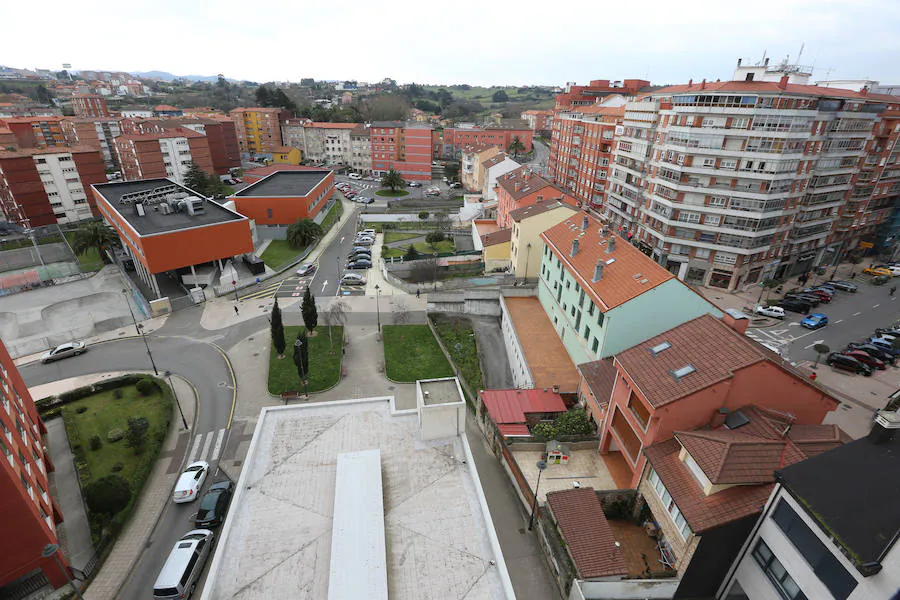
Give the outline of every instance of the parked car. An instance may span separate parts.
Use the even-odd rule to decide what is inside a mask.
[[[854,358],[860,362],[878,370],[885,370],[886,368],[885,362],[872,356],[866,352],[861,350],[845,350],[843,354]]]
[[[778,319],[783,319],[785,316],[785,312],[783,307],[777,306],[763,306],[759,305],[754,308],[754,313]]]
[[[349,178],[355,180],[361,180],[363,176],[357,173],[351,173],[350,175],[349,173]]]
[[[372,263],[370,260],[359,258],[347,264],[346,269],[351,270],[364,270],[368,269],[372,267]]]
[[[784,300],[779,301],[777,305],[785,310],[803,314],[809,314],[811,307],[809,303],[799,300],[784,299]]]
[[[900,336],[900,328],[894,326],[886,328],[876,328],[875,331],[876,335],[880,336],[884,334],[895,336]]]
[[[882,269],[886,270],[890,272],[892,276],[896,276],[900,275],[900,266],[888,265],[877,265],[872,268],[878,269]]]
[[[356,197],[357,196],[356,192],[350,191],[345,194],[345,195],[348,199],[352,199]]]
[[[801,321],[801,325],[809,329],[818,329],[827,325],[828,323],[828,317],[821,313],[812,313],[807,316]]]
[[[209,469],[209,463],[205,461],[195,461],[188,466],[179,478],[175,487],[172,500],[176,503],[182,503],[194,501],[197,497],[208,473]]]
[[[366,284],[366,279],[364,276],[354,273],[345,273],[341,278],[341,284],[349,286],[360,286]]]
[[[296,272],[297,275],[302,277],[311,275],[315,273],[316,269],[316,265],[312,263],[302,263]]]
[[[375,229],[371,228],[368,228],[357,232],[357,234],[364,234],[375,237],[376,233],[377,233]]]
[[[830,292],[824,289],[812,288],[805,288],[800,293],[810,295],[817,297],[821,302],[830,303],[834,294],[833,290]]]
[[[826,360],[826,364],[835,368],[848,371],[866,376],[872,376],[873,369],[867,365],[850,356],[835,352],[830,354]]]
[[[370,238],[357,238],[354,242],[354,244],[361,246],[372,246],[374,243],[374,239]]]
[[[453,182],[448,186],[450,190],[451,189],[456,189],[461,187],[461,183],[459,182]]]
[[[227,480],[213,483],[209,488],[201,501],[195,520],[195,525],[198,527],[208,528],[220,525],[226,513],[228,505],[234,489],[234,483]]]
[[[890,353],[870,344],[851,343],[847,345],[847,350],[857,350],[862,351],[892,366],[896,364],[896,358]]]
[[[352,249],[351,248],[351,253],[358,252],[371,252],[371,250],[369,247],[361,245],[354,245]]]
[[[863,273],[877,276],[881,275],[889,277],[893,276],[892,272],[886,269],[875,267],[870,267],[863,270]]]
[[[61,359],[79,355],[85,352],[87,349],[84,343],[79,341],[59,345],[50,351],[43,354],[40,359],[42,363],[46,364]]]
[[[357,254],[352,254],[347,257],[347,262],[350,263],[354,262],[358,260],[363,260],[372,261],[372,255],[363,253],[359,253]]]
[[[900,350],[895,349],[892,341],[881,337],[867,338],[866,343],[873,345],[894,357],[900,356]]]
[[[416,187],[420,187],[423,185],[421,183],[414,181],[410,181],[412,182],[408,182],[407,185],[409,187],[418,188]]]
[[[838,290],[854,293],[858,292],[858,286],[852,282],[842,281],[833,281],[829,282],[832,287]]]
[[[374,203],[374,199],[370,197],[364,197],[360,196],[355,199],[355,201],[361,204],[366,204],[366,205]]]

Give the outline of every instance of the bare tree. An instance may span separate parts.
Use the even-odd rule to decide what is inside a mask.
[[[349,309],[348,304],[342,300],[335,300],[324,313],[325,323],[329,326],[330,354],[334,354],[333,343],[333,328],[337,326],[344,326],[346,322]]]
[[[406,303],[401,299],[394,302],[394,306],[392,313],[394,323],[399,324],[407,324],[410,319],[410,312]]]

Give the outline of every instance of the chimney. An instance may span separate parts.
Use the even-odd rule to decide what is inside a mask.
[[[592,282],[595,283],[601,280],[603,275],[604,262],[599,258],[595,266]]]
[[[894,437],[897,430],[900,429],[900,415],[897,411],[879,410],[876,415],[872,428],[867,438],[872,444],[878,445],[890,442]]]
[[[706,79],[704,78],[701,83],[701,89],[705,89],[706,87]]]
[[[769,64],[769,58],[765,58],[764,62],[764,66],[768,66]]]
[[[582,231],[587,230],[589,224],[589,220],[588,216],[584,215],[582,222],[582,225],[581,229],[584,230]]]
[[[786,89],[786,87],[789,81],[789,75],[783,75],[780,80],[777,86],[781,89]]]
[[[575,237],[572,242],[570,254],[570,257],[574,257],[578,253],[579,249],[579,239]]]
[[[711,429],[715,429],[720,427],[724,424],[727,417],[730,412],[729,408],[722,407],[717,410],[714,414],[709,424]]]
[[[688,86],[692,86],[693,85],[693,81],[694,80],[690,79],[688,85]]]
[[[516,181],[514,185],[514,189],[517,193],[519,191],[521,186],[520,182]]]
[[[606,253],[612,253],[615,249],[615,242],[616,244],[615,236],[613,236],[609,238],[606,249]]]
[[[737,62],[737,67],[740,67],[742,63],[742,59],[740,57]]]

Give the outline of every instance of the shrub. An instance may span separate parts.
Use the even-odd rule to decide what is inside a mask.
[[[431,231],[426,236],[426,242],[430,244],[434,244],[443,241],[445,237],[444,233],[440,231]]]
[[[113,397],[116,399],[122,399],[124,395],[124,393],[122,389],[115,389],[113,392]]]
[[[592,428],[589,416],[585,410],[580,408],[569,411],[558,416],[555,421],[555,425],[559,432],[564,435],[583,435],[592,433]]]
[[[123,463],[119,462],[117,462],[111,467],[111,471],[113,472],[117,472],[121,471],[124,467]]]
[[[76,413],[78,414],[82,414],[86,412],[87,411],[87,407],[83,406],[76,408]]]
[[[90,445],[90,450],[94,451],[99,450],[102,446],[102,442],[99,435],[95,435],[90,438],[89,446]]]
[[[149,421],[145,417],[140,416],[136,417],[130,417],[128,420],[128,426],[126,434],[128,446],[135,448],[136,453],[140,453],[146,441],[146,435],[149,428]]]
[[[559,431],[554,424],[547,422],[541,422],[532,427],[531,433],[535,437],[545,441],[549,441],[559,436]]]
[[[151,394],[155,392],[157,388],[155,381],[149,378],[143,378],[137,382],[136,387],[137,390],[141,396],[146,396]]]
[[[91,511],[109,517],[114,515],[126,507],[131,498],[131,491],[129,482],[120,475],[107,475],[89,484],[84,491],[85,499]]]
[[[407,247],[407,250],[404,256],[406,260],[414,260],[419,257],[419,253],[412,244]]]
[[[419,219],[424,221],[424,220],[428,219],[428,218],[430,214],[428,211],[421,211],[418,215]]]
[[[121,428],[114,428],[107,433],[107,442],[114,443],[123,439],[125,434]]]

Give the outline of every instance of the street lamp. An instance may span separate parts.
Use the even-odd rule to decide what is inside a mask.
[[[433,254],[434,262],[434,275],[433,288],[436,293],[437,270],[438,262],[438,252],[434,252]]]
[[[137,333],[143,340],[155,375],[159,376],[159,373],[152,356],[148,341],[142,330],[142,326],[137,323],[133,310],[127,297],[128,291],[124,288],[122,292],[132,318]]]
[[[531,531],[533,528],[534,518],[538,500],[538,495],[541,476],[542,472],[546,469],[547,465],[545,460],[539,460],[536,464],[539,472],[535,490],[528,530]]]
[[[530,252],[532,245],[529,241],[526,246],[526,265],[524,274],[523,278],[527,283],[528,273],[528,269],[530,256]],[[515,277],[515,271],[514,274]]]
[[[53,558],[66,578],[67,582],[71,585],[76,595],[80,600],[84,600],[78,588],[72,580],[67,570],[63,566],[58,557],[59,545],[55,544],[47,544],[43,549],[41,555],[44,558]]]
[[[377,330],[380,334],[381,331],[380,314],[380,307],[379,303],[380,293],[380,287],[377,283],[375,286],[376,296],[376,304],[377,326]]]
[[[461,376],[460,375],[461,367],[460,369],[461,353],[462,347],[460,342],[455,343],[456,356],[457,360],[456,361],[456,367],[457,377]]]
[[[174,397],[182,419],[185,430],[188,430],[188,425],[178,398],[177,393],[171,380],[171,371],[167,370],[164,373],[164,375],[168,380],[170,386],[173,392]]]
[[[307,379],[303,363],[302,353],[300,349],[304,345],[304,341],[299,336],[294,343],[294,349],[296,364],[299,369],[304,388],[304,397],[308,399],[308,388]]]
[[[238,300],[238,294],[236,286],[236,280],[234,279],[233,278],[232,283],[234,289],[235,301],[237,304]]]

